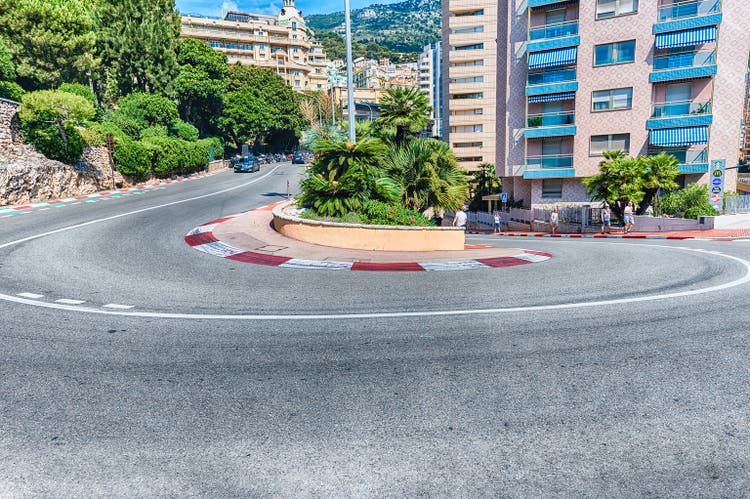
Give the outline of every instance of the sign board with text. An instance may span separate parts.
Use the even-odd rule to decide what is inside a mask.
[[[712,160],[710,166],[709,202],[720,214],[723,210],[723,203],[726,168],[726,164],[725,160]]]

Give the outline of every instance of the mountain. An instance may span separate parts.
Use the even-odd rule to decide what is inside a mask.
[[[374,42],[396,52],[421,52],[424,46],[441,39],[441,0],[408,0],[398,3],[372,5],[368,7],[351,11],[353,39],[364,44]],[[344,33],[344,11],[327,14],[310,15],[305,17],[308,26],[317,32],[333,31],[342,34]]]

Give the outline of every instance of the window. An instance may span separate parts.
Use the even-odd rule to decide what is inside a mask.
[[[484,9],[479,9],[477,10],[463,12],[455,13],[454,14],[455,17],[478,16],[483,16],[484,14]]]
[[[295,87],[300,87],[300,82],[299,80],[295,80]]]
[[[484,61],[480,59],[481,60],[477,60],[467,61],[461,62],[451,63],[451,67],[460,67],[479,66],[483,66]]]
[[[483,143],[481,142],[464,142],[462,143],[454,143],[453,146],[455,148],[461,148],[478,147],[482,147]]]
[[[459,51],[475,50],[479,50],[483,49],[483,43],[478,43],[476,44],[457,46],[454,47],[454,50]]]
[[[214,48],[218,48],[223,47],[223,44],[221,42],[217,41],[209,41],[209,46]]]
[[[472,26],[474,27],[469,27],[453,28],[452,30],[452,34],[476,33],[480,33],[484,32],[484,26]]]
[[[592,111],[605,111],[627,109],[632,108],[632,97],[633,89],[632,88],[625,88],[597,91],[592,92]]]
[[[298,36],[295,34],[296,35],[292,35],[292,39],[296,40],[297,38],[298,40]]]
[[[298,47],[293,47],[293,51],[294,53],[298,53]]]
[[[479,162],[483,160],[483,156],[474,156],[472,157],[458,157],[456,158],[458,162]]]
[[[476,83],[482,83],[484,80],[483,76],[472,76],[474,77],[452,78],[450,82],[455,84]]]
[[[480,115],[484,114],[483,113],[483,109],[481,108],[475,108],[477,109],[459,110],[453,110],[450,114],[454,116]]]
[[[629,14],[636,13],[638,9],[638,0],[597,0],[596,9],[596,20],[604,19]]]
[[[542,198],[561,198],[562,194],[563,180],[561,179],[543,179],[542,182]]]
[[[258,47],[260,50],[264,50],[265,49],[265,45],[261,43],[261,44],[258,45]]]
[[[299,76],[300,74],[299,70],[294,70],[293,75],[295,76]]]
[[[451,127],[451,133],[474,133],[483,132],[483,124],[477,124],[475,125],[471,125],[457,126]]]
[[[475,92],[476,93],[453,94],[452,98],[457,100],[466,99],[479,99],[483,98],[483,93],[481,92]]]
[[[615,151],[620,150],[628,154],[629,152],[629,148],[630,134],[614,134],[610,135],[600,135],[591,137],[590,150],[590,156],[601,156],[606,151]]]
[[[297,23],[296,21],[292,21],[291,25],[292,27],[291,29],[294,31],[298,30],[297,29]]]
[[[635,58],[635,40],[630,41],[619,42],[601,45],[596,45],[595,50],[594,65],[597,66],[634,62]]]

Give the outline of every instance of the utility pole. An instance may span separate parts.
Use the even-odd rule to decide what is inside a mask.
[[[349,138],[352,143],[356,143],[355,118],[355,109],[353,87],[353,64],[352,53],[351,30],[350,7],[350,0],[345,0],[345,24],[346,44],[347,66],[347,82],[348,104],[349,116],[348,114],[349,134]]]

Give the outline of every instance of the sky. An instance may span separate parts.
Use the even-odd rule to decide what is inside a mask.
[[[182,14],[197,14],[221,17],[228,11],[238,11],[261,14],[278,14],[283,0],[176,0],[177,7]],[[303,15],[316,14],[323,14],[344,10],[344,0],[296,0],[296,7],[302,11]],[[399,0],[350,0],[351,8],[361,8],[373,4],[392,3]]]

